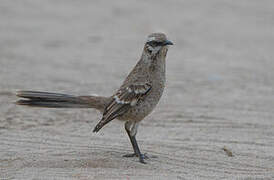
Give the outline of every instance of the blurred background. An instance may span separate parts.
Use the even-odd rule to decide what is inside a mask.
[[[106,178],[117,179],[125,178],[136,179],[170,178],[181,179],[189,179],[252,178],[274,178],[274,105],[273,101],[274,89],[274,2],[270,0],[207,0],[131,1],[117,0],[113,1],[97,0],[2,0],[0,6],[0,178],[52,177],[81,179],[89,178],[102,179]],[[159,157],[149,160],[149,165],[145,166],[138,164],[136,159],[124,159],[120,157],[131,149],[122,124],[115,122],[96,135],[90,132],[101,116],[94,110],[72,110],[34,109],[12,105],[16,98],[13,93],[18,89],[60,92],[79,95],[99,94],[107,96],[116,90],[140,57],[146,37],[153,32],[163,32],[176,44],[169,49],[167,60],[167,85],[163,98],[153,114],[146,118],[140,126],[138,136],[142,151]],[[227,156],[224,147],[231,150],[233,157]]]

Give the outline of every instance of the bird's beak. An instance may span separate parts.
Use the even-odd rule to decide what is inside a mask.
[[[164,46],[169,45],[173,45],[173,43],[171,41],[167,40],[164,42]]]

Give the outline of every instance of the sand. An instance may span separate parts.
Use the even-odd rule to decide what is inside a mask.
[[[218,0],[123,1],[51,0],[3,0],[0,6],[0,179],[160,179],[274,179],[274,50],[274,1],[242,0],[238,1]],[[93,109],[43,109],[20,107],[13,104],[16,99],[14,92],[19,89],[52,91],[80,95],[98,94],[108,96],[119,87],[122,81],[139,58],[147,35],[156,31],[165,32],[175,44],[168,52],[167,63],[167,87],[160,103],[152,114],[141,123],[137,136],[141,150],[151,157],[146,165],[139,163],[137,158],[123,158],[122,155],[132,151],[130,144],[121,122],[113,121],[97,134],[91,132],[101,115]]]

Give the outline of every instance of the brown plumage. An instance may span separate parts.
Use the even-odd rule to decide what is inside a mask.
[[[93,132],[97,132],[106,124],[115,118],[123,116],[129,109],[137,104],[137,102],[147,94],[151,88],[151,85],[148,83],[144,84],[136,85],[138,84],[133,84],[125,88],[121,88],[111,99],[109,103],[105,108],[102,119],[101,120],[96,126],[93,131]]]
[[[125,121],[125,128],[133,147],[134,153],[130,155],[126,155],[126,157],[138,156],[140,162],[145,163],[144,160],[145,157],[140,151],[135,137],[136,135],[139,122],[145,118],[155,107],[161,98],[165,85],[165,60],[168,49],[167,45],[172,45],[172,42],[168,41],[164,33],[154,33],[149,35],[145,44],[141,58],[133,69],[129,74],[119,89],[110,97],[92,96],[75,96],[63,94],[32,91],[18,91],[17,96],[25,99],[18,100],[16,104],[37,107],[60,108],[94,108],[103,113],[102,119],[99,122],[94,128],[93,132],[97,132],[104,126],[114,119],[117,119]]]

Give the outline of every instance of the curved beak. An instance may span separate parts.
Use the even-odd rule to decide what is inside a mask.
[[[169,45],[173,45],[173,43],[171,41],[167,40],[164,42],[164,46]]]

